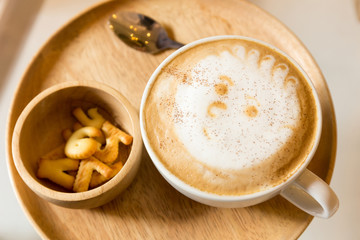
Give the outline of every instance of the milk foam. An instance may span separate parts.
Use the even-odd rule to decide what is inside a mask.
[[[175,110],[173,114],[175,130],[180,140],[191,155],[208,166],[226,169],[240,169],[259,164],[278,151],[287,141],[291,137],[300,115],[300,109],[299,100],[296,93],[296,78],[288,82],[288,67],[284,64],[276,66],[274,57],[268,55],[259,60],[259,51],[252,50],[247,54],[243,46],[234,46],[235,55],[226,50],[217,55],[210,55],[199,61],[191,70],[186,81],[178,85],[175,98]],[[214,88],[216,84],[221,84],[228,89],[225,94],[219,95]],[[221,80],[221,76],[226,76],[230,81]],[[211,106],[215,102],[221,105]],[[250,108],[251,114],[246,111]]]

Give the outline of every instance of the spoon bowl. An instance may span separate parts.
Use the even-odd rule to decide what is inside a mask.
[[[164,50],[169,49],[175,49],[179,48],[183,46],[183,44],[170,39],[165,29],[157,22],[151,18],[142,14],[133,12],[119,12],[111,15],[108,23],[111,30],[125,43],[129,46],[140,51],[155,54]]]

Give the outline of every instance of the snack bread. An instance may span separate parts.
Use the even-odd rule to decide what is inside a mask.
[[[99,149],[95,152],[94,156],[102,161],[106,163],[113,163],[116,159],[118,155],[118,147],[120,142],[121,142],[126,145],[130,145],[132,141],[132,137],[119,129],[110,123],[109,121],[105,121],[102,126],[102,128],[101,128],[105,135],[106,139],[106,144],[104,148],[103,149]]]
[[[85,114],[83,110],[79,107],[73,110],[73,114],[77,119],[83,126],[91,126],[100,129],[105,120],[101,114],[99,114],[97,108],[92,108],[88,110],[88,116]]]
[[[94,172],[91,179],[89,187],[92,188],[94,188],[101,185],[102,184],[113,177],[120,171],[123,166],[122,162],[120,161],[117,162],[111,165],[110,166],[112,170],[110,177],[106,177],[97,172]]]
[[[42,178],[46,178],[59,185],[69,190],[71,190],[73,186],[75,178],[75,177],[68,174],[64,171],[77,170],[79,166],[79,161],[77,160],[67,158],[57,159],[47,159],[41,158],[39,163],[39,167],[37,173],[37,177]]]
[[[91,156],[87,159],[81,160],[78,172],[76,176],[75,181],[73,186],[73,190],[76,192],[81,192],[86,191],[88,190],[91,179],[94,170],[95,171],[96,171],[106,178],[109,179],[112,174],[112,169],[108,166],[95,158]]]
[[[68,140],[65,146],[65,153],[67,157],[75,159],[83,159],[88,158],[94,154],[100,147],[102,143],[100,143],[93,138],[96,137],[100,137],[102,134],[100,130],[100,129],[93,127],[82,127],[73,133]]]
[[[115,126],[98,113],[97,108],[92,108],[87,111],[89,118],[81,108],[77,108],[72,112],[77,120],[71,128],[64,129],[61,133],[65,143],[52,150],[41,157],[37,173],[37,177],[42,178],[46,178],[59,185],[71,191],[78,192],[86,191],[90,188],[94,188],[99,186],[115,176],[123,167],[123,163],[118,159],[119,153],[119,144],[130,145],[132,142],[132,137]]]
[[[98,113],[98,109],[96,108],[91,108],[87,111],[88,117],[85,113],[79,106],[78,108],[74,109],[72,113],[74,116],[79,122],[76,122],[73,127],[75,131],[84,126],[89,126],[94,127],[100,129],[105,121],[105,119],[102,115]],[[103,135],[94,138],[102,144],[105,144],[105,139]]]

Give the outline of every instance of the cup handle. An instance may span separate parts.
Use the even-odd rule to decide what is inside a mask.
[[[339,206],[339,202],[336,195],[329,185],[316,175],[306,168],[305,171],[292,183],[281,191],[280,195],[302,210],[314,216],[322,218],[330,218],[337,210]]]

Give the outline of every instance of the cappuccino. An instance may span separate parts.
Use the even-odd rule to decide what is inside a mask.
[[[163,165],[175,176],[187,184],[202,191],[219,195],[243,195],[263,191],[285,182],[304,162],[315,143],[318,119],[315,99],[311,87],[302,73],[287,57],[270,47],[255,41],[244,39],[224,39],[206,42],[183,51],[162,68],[150,88],[144,107],[143,113],[146,133],[151,147]]]

